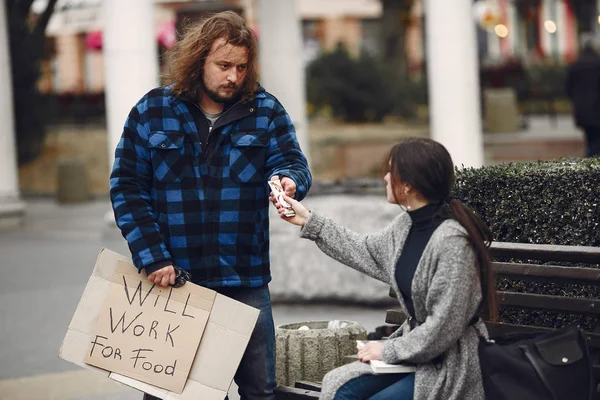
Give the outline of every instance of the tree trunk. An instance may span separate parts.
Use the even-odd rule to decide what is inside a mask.
[[[31,24],[30,15],[32,0],[7,0],[8,27],[10,44],[14,110],[17,145],[18,161],[20,165],[36,158],[40,153],[46,132],[43,99],[37,88],[37,83],[40,76],[40,66],[46,37],[44,32],[58,0],[49,0],[45,10],[39,17],[35,25]]]
[[[411,12],[414,0],[382,0],[382,59],[387,66],[393,71],[394,75],[393,79],[407,79],[408,75],[408,64],[406,52],[406,32],[408,27],[411,22]]]

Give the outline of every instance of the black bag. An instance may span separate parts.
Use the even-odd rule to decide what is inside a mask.
[[[479,345],[480,364],[486,400],[591,400],[594,392],[594,380],[589,352],[583,332],[575,327],[570,326],[545,334],[507,335],[489,342],[482,338]]]

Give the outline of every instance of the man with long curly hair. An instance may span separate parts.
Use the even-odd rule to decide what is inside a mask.
[[[302,199],[310,188],[311,178],[306,159],[301,150],[290,118],[278,100],[259,86],[257,68],[257,39],[242,17],[233,12],[221,12],[189,27],[181,39],[167,55],[167,86],[152,89],[132,108],[116,151],[115,161],[110,180],[110,194],[117,223],[128,243],[135,267],[146,272],[151,283],[162,286],[179,285],[190,275],[193,282],[262,310],[235,378],[242,399],[272,399],[275,386],[274,361],[274,328],[268,286],[270,281],[268,213],[270,194],[267,181],[278,178],[287,196]]]

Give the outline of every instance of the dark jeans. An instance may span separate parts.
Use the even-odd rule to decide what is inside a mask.
[[[333,400],[412,400],[414,393],[414,373],[410,374],[393,374],[371,375],[364,375],[347,382],[339,388]]]
[[[242,400],[274,400],[274,390],[276,386],[274,361],[275,343],[275,332],[268,286],[257,288],[220,288],[214,290],[226,296],[261,310],[258,320],[234,378],[235,383],[239,386],[238,392]],[[145,394],[143,400],[154,400],[156,397]]]
[[[600,155],[600,127],[592,126],[584,126],[583,129],[585,133],[586,139],[586,156],[589,157],[596,156]]]

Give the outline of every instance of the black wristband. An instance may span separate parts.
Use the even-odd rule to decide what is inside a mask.
[[[145,271],[146,271],[147,275],[149,275],[165,267],[173,264],[172,260],[162,260],[155,262],[144,267]]]

